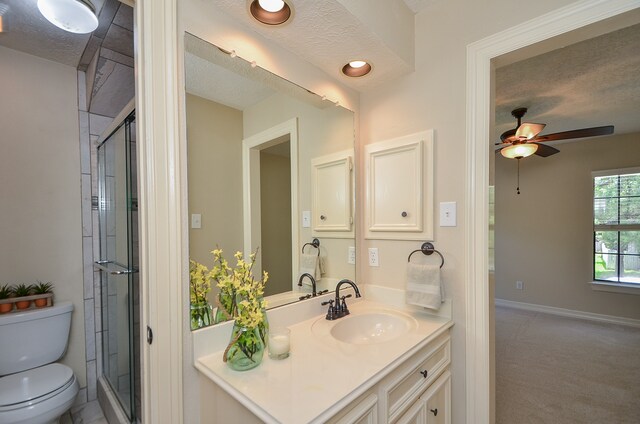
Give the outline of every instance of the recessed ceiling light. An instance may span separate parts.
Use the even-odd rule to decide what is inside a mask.
[[[361,60],[354,60],[343,66],[342,71],[346,76],[353,77],[360,77],[366,75],[371,71],[372,67],[368,62]]]
[[[96,29],[98,25],[98,20],[95,14],[95,9],[89,0],[38,0],[37,6],[41,13],[45,18],[56,26],[66,31],[81,34],[90,33]]]
[[[268,25],[280,25],[287,21],[291,15],[291,9],[285,1],[279,0],[253,0],[250,6],[250,13],[258,21]]]

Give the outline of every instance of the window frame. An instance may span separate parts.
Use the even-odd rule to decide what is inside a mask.
[[[601,177],[620,176],[632,174],[640,174],[640,167],[631,167],[629,168],[624,168],[594,171],[591,174],[591,178],[592,188],[591,192],[592,232],[593,236],[591,253],[592,274],[594,289],[608,291],[619,291],[610,289],[623,288],[623,292],[640,290],[640,283],[624,281],[620,281],[622,270],[620,264],[620,256],[635,256],[640,257],[640,253],[636,254],[625,254],[620,252],[620,233],[626,231],[640,231],[640,216],[637,224],[620,224],[618,220],[618,224],[595,224],[595,203],[596,199],[595,186],[596,177]],[[616,280],[596,279],[596,273],[595,260],[597,254],[603,254],[596,251],[596,234],[603,231],[617,232],[617,247],[615,255],[616,259]],[[611,198],[618,199],[618,218],[620,215],[620,188],[618,184],[618,195]],[[596,289],[596,285],[601,287]]]

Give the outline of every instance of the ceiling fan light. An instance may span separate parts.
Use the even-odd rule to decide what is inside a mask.
[[[98,20],[93,5],[87,0],[38,0],[37,6],[42,15],[49,21],[56,26],[66,31],[79,34],[89,33],[95,30],[98,25]]]
[[[547,124],[524,123],[518,127],[515,135],[517,139],[522,140],[529,140],[533,138],[539,134],[544,128]]]
[[[511,159],[515,159],[524,158],[532,155],[538,150],[538,145],[533,143],[525,143],[521,144],[515,144],[504,148],[499,152],[505,157]]]

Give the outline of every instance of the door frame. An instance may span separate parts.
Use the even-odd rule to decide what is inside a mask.
[[[490,140],[492,59],[508,53],[640,7],[640,0],[583,0],[558,9],[473,43],[467,46],[466,143],[467,154],[466,197],[467,206],[465,243],[466,319],[466,422],[470,424],[490,423],[493,397],[491,392],[490,377],[492,370],[490,351],[490,304],[488,277],[488,201]]]

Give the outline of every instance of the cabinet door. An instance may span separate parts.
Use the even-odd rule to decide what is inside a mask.
[[[395,424],[425,424],[427,421],[427,414],[426,403],[419,400],[404,414],[400,418]]]
[[[336,424],[378,424],[377,405],[377,397],[375,394],[371,394],[359,403],[344,416],[337,421]]]
[[[420,399],[420,403],[425,405],[426,424],[450,424],[451,420],[451,384],[450,379],[451,375],[448,369],[441,377],[440,376]]]
[[[352,232],[352,226],[352,157],[346,152],[318,158],[312,159],[312,184],[313,188],[312,207],[312,218],[314,235],[328,235],[323,232]],[[323,234],[314,234],[321,231]]]
[[[365,146],[366,198],[366,239],[412,239],[429,240],[433,239],[433,151],[432,147],[433,141],[432,130],[397,139],[390,140]]]

